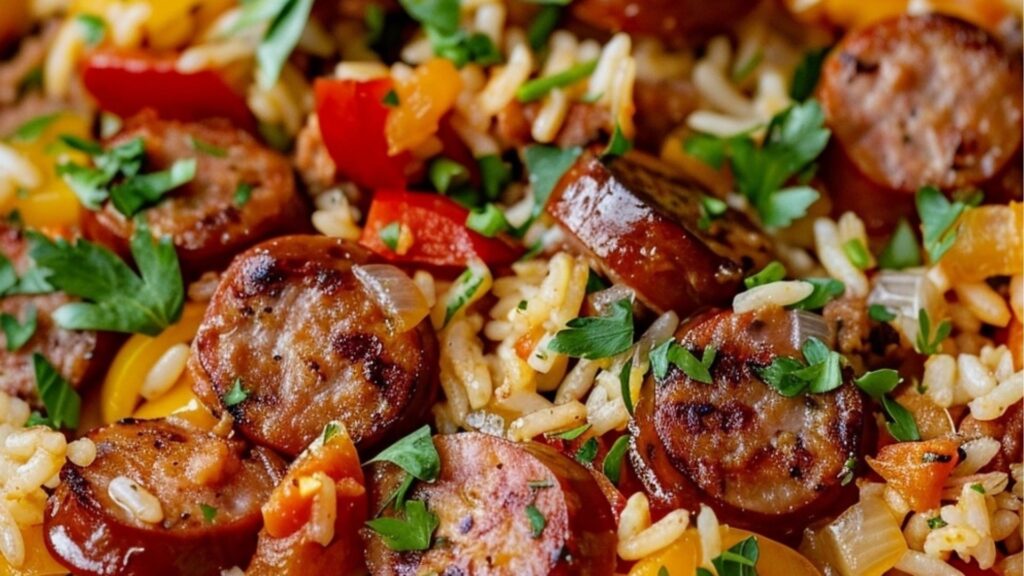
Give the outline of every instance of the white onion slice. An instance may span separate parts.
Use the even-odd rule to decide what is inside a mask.
[[[385,264],[370,264],[353,266],[353,273],[367,291],[390,319],[395,330],[400,333],[413,329],[429,314],[430,309],[426,300],[419,288],[406,273],[393,265]]]

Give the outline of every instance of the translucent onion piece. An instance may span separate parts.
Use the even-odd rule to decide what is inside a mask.
[[[406,273],[394,266],[387,264],[369,264],[353,267],[353,273],[389,318],[394,329],[400,333],[413,329],[429,314],[430,310],[427,302],[419,288]]]
[[[841,576],[873,576],[880,575],[894,567],[908,549],[899,525],[883,500],[877,497],[866,497],[822,529],[821,540],[833,565]]]
[[[924,269],[912,269],[901,271],[882,270],[876,277],[874,287],[868,297],[868,305],[882,305],[889,311],[898,315],[894,325],[910,343],[915,341],[919,327],[918,314],[921,309],[926,310],[935,325],[944,317],[946,310],[945,301],[942,294],[927,277]]]

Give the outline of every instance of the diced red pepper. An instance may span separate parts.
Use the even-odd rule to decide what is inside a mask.
[[[371,204],[360,243],[392,262],[437,266],[462,267],[475,257],[490,265],[503,265],[513,263],[523,251],[499,238],[487,238],[465,227],[468,211],[447,197],[438,194],[409,192],[401,190],[377,190]],[[412,244],[400,254],[388,247],[381,238],[380,229],[396,222],[401,226],[407,227],[412,236]]]
[[[315,84],[316,107],[321,134],[325,145],[337,168],[339,174],[361,186],[368,188],[404,187],[413,157],[406,151],[395,156],[389,156],[385,125],[390,110],[382,101],[394,85],[389,77],[367,81],[324,79],[318,79]]]
[[[86,88],[98,102],[100,108],[123,117],[131,116],[147,108],[154,109],[161,118],[189,121],[218,117],[226,118],[234,124],[251,131],[255,128],[255,121],[243,96],[233,88],[218,71],[210,69],[187,73],[179,72],[175,67],[178,55],[173,53],[158,55],[141,52],[99,51],[90,55],[85,63],[82,78]]]

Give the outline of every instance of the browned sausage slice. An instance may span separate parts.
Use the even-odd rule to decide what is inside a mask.
[[[933,14],[898,18],[881,22],[848,34],[826,60],[818,93],[830,128],[841,148],[856,169],[881,188],[912,193],[923,185],[935,185],[945,189],[978,186],[996,175],[1016,153],[1022,140],[1022,80],[1019,59],[1010,58],[993,38],[976,26],[950,17]]]
[[[582,0],[572,3],[572,15],[580,20],[597,28],[614,32],[621,31],[636,34],[660,36],[667,40],[678,39],[682,32],[721,28],[739,19],[757,4],[754,0],[719,0],[712,2],[705,0],[633,0],[629,2],[618,0]]]
[[[176,160],[195,158],[197,162],[195,177],[191,182],[171,192],[159,203],[143,212],[153,233],[158,236],[171,235],[186,274],[193,274],[222,268],[237,253],[261,240],[274,235],[306,229],[305,208],[296,190],[291,166],[284,157],[262,146],[247,133],[221,120],[198,123],[184,123],[157,119],[151,114],[143,114],[128,121],[122,131],[106,145],[110,148],[141,137],[146,145],[145,171],[167,170]],[[108,202],[99,212],[86,212],[82,226],[87,236],[125,254],[134,226]],[[235,195],[240,185],[252,187],[247,197]]]
[[[33,353],[41,353],[73,387],[78,388],[100,377],[107,366],[107,362],[115,350],[118,336],[105,332],[66,330],[56,325],[51,316],[55,310],[73,300],[61,291],[48,294],[0,296],[0,313],[13,315],[20,322],[25,322],[34,308],[36,316],[36,328],[30,340],[16,350],[8,352],[5,334],[0,330],[0,391],[19,397],[35,405],[38,401],[33,359]],[[30,266],[27,242],[20,229],[0,224],[0,253],[11,262],[17,274],[23,275]]]
[[[60,473],[62,482],[48,502],[44,522],[44,534],[48,550],[75,574],[94,576],[133,575],[160,575],[217,576],[222,569],[245,564],[254,550],[262,519],[260,507],[284,473],[284,464],[271,451],[258,447],[247,451],[243,443],[160,420],[126,421],[95,430],[89,434],[98,449],[95,461],[86,468],[67,463]],[[144,522],[110,496],[111,482],[123,483],[125,478],[158,500],[162,511],[162,521]]]
[[[547,210],[598,263],[600,269],[615,281],[633,288],[644,303],[658,312],[674,310],[682,317],[703,306],[728,304],[739,289],[746,272],[765,266],[770,261],[768,240],[739,212],[729,209],[706,230],[701,230],[701,197],[706,192],[697,184],[685,179],[652,157],[636,152],[605,163],[592,154],[584,154],[560,181],[548,203]]]
[[[234,416],[236,425],[250,440],[296,456],[333,420],[342,421],[362,454],[371,453],[380,443],[399,438],[424,422],[438,387],[438,357],[435,333],[425,320],[413,329],[399,333],[390,326],[388,317],[353,273],[353,266],[370,262],[371,255],[363,248],[339,239],[317,236],[289,236],[265,242],[238,256],[223,276],[194,340],[190,367],[199,395],[216,414],[226,409]],[[225,399],[237,384],[247,392],[243,400]]]
[[[476,574],[531,575],[562,574],[612,575],[615,567],[615,524],[608,502],[587,470],[549,446],[533,443],[517,443],[478,432],[436,436],[434,442],[440,456],[440,477],[432,483],[417,482],[408,498],[424,501],[428,510],[438,516],[440,522],[433,536],[433,546],[425,552],[394,552],[370,528],[362,531],[370,573],[375,576],[405,574]],[[375,463],[369,468],[370,511],[379,509],[405,478],[405,472],[389,463]],[[537,534],[527,510],[531,505],[544,520],[543,529]],[[393,508],[388,506],[383,515],[393,515]]]
[[[709,311],[682,325],[675,336],[681,345],[696,352],[711,344],[719,349],[711,371],[713,384],[705,384],[691,380],[680,370],[672,368],[663,381],[646,381],[631,427],[631,461],[653,503],[662,509],[691,508],[702,502],[711,505],[724,523],[778,536],[795,533],[852,495],[840,485],[846,460],[858,454],[865,419],[861,393],[849,382],[829,393],[786,398],[764,383],[755,370],[768,365],[778,355],[801,358],[792,340],[790,313],[776,307],[739,315],[724,311]]]

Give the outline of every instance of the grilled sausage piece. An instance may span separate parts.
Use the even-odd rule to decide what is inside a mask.
[[[636,0],[629,2],[618,0],[582,0],[572,3],[572,13],[574,17],[594,27],[612,32],[623,31],[633,34],[656,35],[668,40],[678,39],[681,33],[687,31],[701,31],[721,28],[743,16],[757,4],[755,0],[719,0],[715,2],[704,0]]]
[[[826,173],[840,194],[850,171],[858,173],[883,191],[912,193],[925,184],[947,189],[980,186],[997,175],[1020,148],[1022,135],[1022,81],[1019,61],[1006,54],[995,40],[977,26],[949,17],[932,14],[887,20],[848,34],[829,56],[823,68],[818,94],[843,163],[833,162],[833,169]]]
[[[362,530],[369,569],[374,576],[402,574],[485,574],[530,575],[559,574],[612,575],[615,567],[615,524],[608,502],[587,470],[550,447],[535,443],[516,443],[476,432],[434,437],[434,443],[440,456],[440,476],[434,483],[416,483],[407,498],[424,501],[428,510],[438,516],[439,525],[433,536],[433,546],[425,552],[395,552],[371,529]],[[370,511],[380,509],[404,479],[406,473],[391,463],[375,463],[369,468]],[[531,521],[531,515],[544,520],[543,530]],[[388,506],[383,515],[394,515],[393,507]],[[536,514],[527,510],[533,505]]]
[[[740,213],[730,209],[721,217],[712,221],[706,231],[701,229],[701,198],[706,192],[695,182],[686,180],[656,159],[641,153],[634,152],[606,163],[591,154],[584,154],[558,183],[547,205],[547,212],[577,240],[582,249],[596,260],[599,268],[614,281],[630,286],[645,304],[659,313],[674,309],[683,318],[701,306],[727,304],[739,289],[746,272],[765,266],[770,259],[768,240]]]
[[[352,267],[372,262],[367,250],[339,239],[319,236],[289,236],[265,242],[238,256],[224,274],[195,338],[190,366],[197,393],[217,415],[227,408],[240,431],[256,443],[296,456],[334,419],[343,423],[363,455],[423,424],[438,387],[438,357],[436,337],[426,321],[402,333],[393,330],[384,311],[356,277]],[[228,395],[237,385],[245,399]]]
[[[122,131],[107,144],[108,149],[141,137],[145,143],[146,157],[143,172],[164,170],[180,159],[195,158],[197,162],[195,177],[192,181],[168,193],[159,203],[142,212],[155,236],[171,236],[186,275],[194,276],[209,270],[219,270],[237,253],[267,237],[305,229],[305,207],[296,190],[291,166],[284,157],[262,146],[247,133],[221,120],[193,123],[159,120],[154,115],[144,113],[129,120]],[[126,255],[134,225],[108,202],[100,211],[84,213],[83,228],[86,235]],[[237,194],[240,186],[250,188],[248,194]]]
[[[247,451],[243,443],[161,420],[140,421],[127,420],[95,430],[88,435],[97,446],[96,460],[86,468],[67,463],[61,471],[62,482],[48,502],[44,520],[44,537],[51,554],[77,575],[100,576],[125,575],[219,575],[221,570],[246,563],[254,550],[262,519],[260,507],[283,476],[285,465],[272,451],[257,447]],[[159,501],[163,520],[153,523],[141,520],[111,496],[110,483],[126,478]]]
[[[35,405],[38,401],[33,358],[34,353],[41,353],[73,387],[78,388],[101,377],[119,339],[116,335],[105,332],[66,330],[56,325],[52,317],[53,311],[74,300],[60,291],[47,294],[0,296],[0,313],[10,314],[24,324],[34,308],[36,316],[36,328],[31,338],[17,350],[7,351],[6,335],[0,330],[0,391],[19,397]],[[28,252],[29,246],[21,230],[0,224],[0,255],[8,259],[19,276],[25,274],[31,264]]]
[[[680,370],[673,367],[663,380],[646,382],[631,425],[631,461],[653,504],[662,509],[693,508],[701,501],[713,507],[722,522],[780,537],[795,534],[810,522],[850,502],[855,495],[840,485],[847,459],[858,455],[865,419],[861,394],[849,381],[830,393],[786,398],[763,382],[756,371],[779,356],[802,358],[794,343],[790,313],[778,308],[742,314],[720,311],[705,312],[680,327],[675,336],[681,345],[697,353],[709,344],[718,349],[711,372],[713,384],[705,384],[691,380]]]

